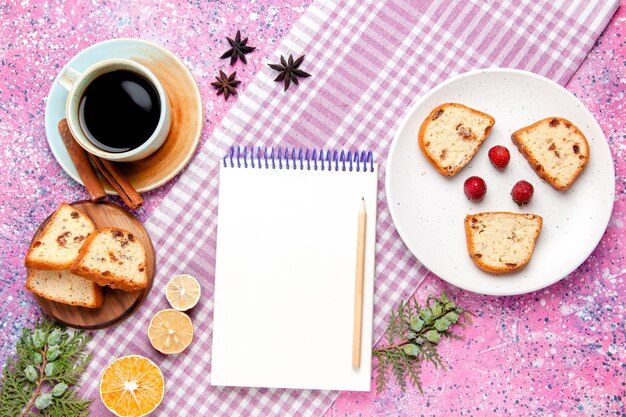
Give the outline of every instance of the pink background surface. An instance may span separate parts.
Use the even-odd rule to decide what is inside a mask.
[[[411,389],[403,395],[395,386],[382,394],[342,392],[326,416],[483,415],[591,416],[626,415],[626,333],[624,295],[626,295],[624,230],[626,166],[626,111],[623,100],[626,89],[626,12],[625,1],[582,66],[566,86],[593,111],[609,140],[616,167],[616,201],[610,224],[599,246],[585,263],[566,279],[546,289],[525,296],[505,297],[480,296],[454,288],[432,275],[414,289],[419,299],[444,289],[459,303],[480,315],[464,340],[443,342],[440,351],[450,369],[447,373],[424,367],[425,395]],[[74,1],[15,1],[0,6],[0,73],[0,134],[3,139],[0,161],[0,191],[3,195],[0,255],[2,262],[0,277],[0,365],[11,352],[22,326],[32,324],[40,312],[31,295],[23,289],[25,274],[22,261],[32,234],[42,220],[62,202],[86,199],[86,192],[63,172],[48,149],[43,126],[45,102],[52,82],[58,71],[72,56],[93,43],[117,37],[138,37],[161,44],[183,59],[198,82],[204,103],[205,123],[202,139],[203,144],[237,97],[226,102],[215,95],[210,83],[219,69],[231,70],[227,60],[217,59],[228,48],[223,36],[233,36],[238,28],[258,50],[248,55],[248,65],[235,64],[242,91],[311,1],[290,0],[223,3],[219,2],[173,0],[166,2],[103,1],[98,4]],[[176,180],[158,190],[145,194],[146,204],[136,215],[145,221]]]

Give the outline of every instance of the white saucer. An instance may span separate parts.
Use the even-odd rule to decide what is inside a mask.
[[[139,192],[145,192],[161,186],[171,179],[185,167],[193,155],[201,135],[203,120],[203,109],[199,89],[192,75],[180,59],[165,49],[150,42],[138,39],[115,39],[92,45],[75,56],[66,64],[77,70],[81,71],[102,60],[114,58],[123,58],[137,61],[150,69],[163,84],[172,105],[172,125],[167,140],[158,151],[146,158],[135,162],[118,164]],[[49,93],[45,114],[45,126],[48,142],[54,156],[66,173],[75,180],[83,184],[58,131],[58,122],[65,117],[66,102],[68,93],[58,82],[58,74]],[[108,184],[102,181],[108,194],[116,194]]]

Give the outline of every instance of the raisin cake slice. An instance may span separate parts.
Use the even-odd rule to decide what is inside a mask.
[[[418,136],[419,147],[432,165],[444,176],[454,176],[471,160],[489,134],[492,127],[495,123],[495,119],[487,114],[458,103],[445,103],[432,110],[421,126]]]
[[[512,140],[522,154],[537,174],[554,188],[558,190],[565,190],[569,188],[585,167],[589,159],[589,148],[586,138],[578,128],[568,120],[558,117],[550,117],[518,130],[512,134]]]
[[[55,270],[68,270],[77,257],[81,246],[95,229],[94,225],[87,215],[66,203],[62,203],[53,215],[41,234],[31,245],[25,259],[25,266],[32,269]]]
[[[137,237],[128,231],[116,228],[102,228],[93,233],[81,249],[78,258],[71,268],[71,272],[103,286],[107,285],[113,288],[128,291],[133,291],[146,288],[148,284],[148,279],[146,267],[146,253],[144,247]]]
[[[90,308],[98,308],[102,306],[103,302],[103,292],[101,287],[95,283],[73,274],[66,270],[56,270],[52,271],[36,270],[34,269],[30,271],[25,287],[30,291],[46,299],[65,304]]]
[[[541,230],[543,221],[542,217],[534,214],[525,214],[505,212],[485,212],[472,215],[467,215],[465,219],[465,228],[468,252],[472,260],[477,266],[485,271],[495,273],[504,273],[519,270],[526,266],[532,256],[537,238]]]

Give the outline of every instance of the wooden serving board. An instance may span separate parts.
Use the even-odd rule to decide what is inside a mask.
[[[115,227],[129,231],[139,238],[146,251],[146,265],[148,277],[148,288],[139,291],[129,292],[103,287],[104,295],[104,301],[102,307],[95,309],[68,305],[49,300],[35,295],[36,300],[42,308],[51,318],[68,326],[80,329],[97,329],[107,327],[128,317],[134,313],[150,292],[155,274],[155,253],[150,237],[141,223],[130,213],[124,209],[112,203],[94,203],[90,201],[78,201],[70,204],[89,216],[97,229],[104,227]],[[52,216],[49,216],[39,227],[34,235],[33,240],[37,239]]]

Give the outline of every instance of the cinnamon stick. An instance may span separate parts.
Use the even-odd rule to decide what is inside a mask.
[[[89,155],[97,168],[109,183],[117,192],[124,203],[133,210],[135,210],[141,207],[144,201],[140,195],[115,163],[98,157],[93,155]]]
[[[96,202],[101,200],[106,197],[106,193],[90,161],[86,151],[77,143],[69,129],[66,119],[62,119],[58,124],[58,130],[67,149],[71,159],[90,197],[91,201]]]

